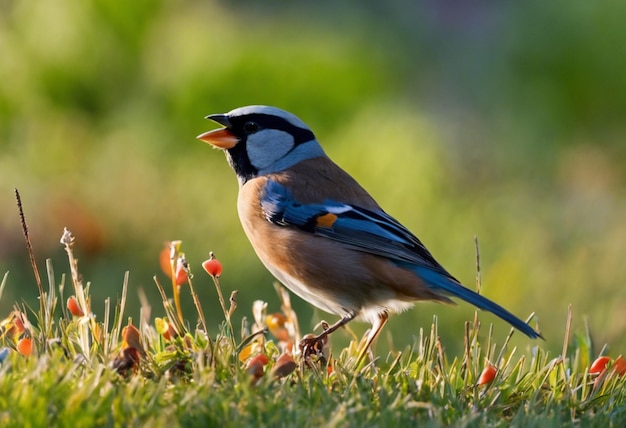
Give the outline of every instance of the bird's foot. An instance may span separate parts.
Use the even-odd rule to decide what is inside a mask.
[[[303,359],[306,360],[313,356],[314,356],[320,359],[324,359],[323,349],[326,344],[328,340],[327,336],[319,337],[323,335],[316,336],[312,334],[306,334],[300,342],[299,346]]]
[[[312,357],[316,357],[324,365],[326,361],[323,351],[328,342],[328,334],[333,331],[329,329],[329,325],[323,320],[321,324],[324,330],[320,335],[315,335],[310,333],[305,335],[301,340],[299,344],[299,348],[304,361],[308,361]]]
[[[317,356],[318,360],[325,365],[326,363],[326,358],[323,353],[324,348],[328,340],[328,335],[349,322],[355,318],[357,314],[356,312],[347,312],[349,313],[341,318],[341,319],[331,326],[326,322],[322,320],[321,324],[324,331],[317,336],[310,334],[305,335],[299,344],[300,351],[304,362],[308,361],[310,356]]]

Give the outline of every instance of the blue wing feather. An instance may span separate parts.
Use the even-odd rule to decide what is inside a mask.
[[[296,201],[286,187],[275,181],[269,179],[261,196],[261,205],[267,220],[277,225],[295,227],[303,231],[334,240],[358,250],[390,259],[398,266],[413,271],[433,289],[444,295],[456,296],[484,310],[491,312],[505,320],[531,338],[541,337],[530,326],[499,305],[463,286],[438,263],[415,235],[382,210],[374,211],[351,205],[330,200],[321,203],[303,204]]]
[[[427,265],[449,275],[433,257],[421,242],[407,229],[396,220],[383,211],[374,211],[330,200],[315,204],[302,204],[296,201],[285,187],[279,183],[269,179],[266,184],[264,193],[261,197],[261,205],[266,217],[270,222],[284,226],[289,225],[311,233],[331,239],[336,240],[360,250],[395,260]],[[329,214],[336,216],[331,228],[320,224],[318,220]]]

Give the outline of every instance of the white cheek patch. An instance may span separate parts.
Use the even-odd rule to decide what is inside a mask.
[[[266,129],[251,135],[247,137],[247,153],[251,164],[259,170],[265,169],[283,157],[293,149],[295,143],[293,137],[288,133],[280,130]]]

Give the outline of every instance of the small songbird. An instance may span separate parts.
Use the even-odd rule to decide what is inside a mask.
[[[301,348],[318,346],[333,331],[358,317],[372,324],[364,349],[368,349],[386,322],[389,314],[406,310],[422,299],[453,304],[449,297],[457,297],[498,316],[531,338],[542,337],[534,329],[499,305],[465,287],[441,266],[417,237],[382,209],[370,195],[347,173],[328,158],[311,130],[295,115],[274,107],[254,105],[235,109],[225,114],[216,114],[205,117],[225,127],[201,134],[197,138],[223,150],[239,181],[238,212],[244,231],[261,261],[275,277],[297,295],[324,311],[340,316],[340,320],[319,335],[300,344]]]

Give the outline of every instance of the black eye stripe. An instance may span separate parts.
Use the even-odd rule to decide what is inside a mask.
[[[274,129],[287,132],[293,136],[296,145],[302,143],[307,142],[316,138],[310,130],[298,127],[285,119],[278,116],[262,114],[251,114],[243,116],[230,118],[236,133],[238,128],[245,134],[250,134],[259,130],[260,129]],[[247,127],[254,123],[258,128],[254,131],[250,131]]]

